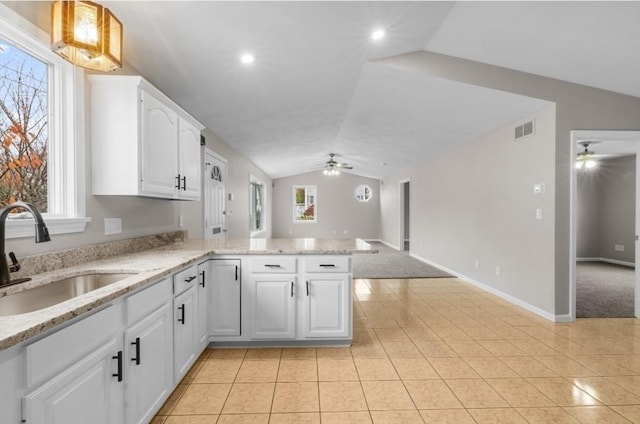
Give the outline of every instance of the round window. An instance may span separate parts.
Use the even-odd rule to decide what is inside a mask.
[[[370,187],[366,185],[359,185],[355,190],[354,194],[356,199],[361,202],[366,202],[370,200],[372,196],[372,191]]]

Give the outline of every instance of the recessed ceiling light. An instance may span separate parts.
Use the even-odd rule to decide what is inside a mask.
[[[385,37],[385,31],[382,29],[378,29],[374,31],[373,31],[371,35],[372,40],[380,40]]]
[[[250,64],[254,62],[255,58],[252,54],[248,53],[246,53],[242,55],[240,59],[243,64]]]

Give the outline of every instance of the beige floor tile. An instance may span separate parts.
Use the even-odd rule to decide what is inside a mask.
[[[427,360],[423,358],[417,359],[407,359],[401,358],[399,359],[395,358],[391,360],[397,372],[402,380],[412,380],[433,379],[431,378],[439,379],[440,377],[438,374]]]
[[[535,339],[526,339],[524,340],[510,340],[510,344],[511,343],[529,355],[534,356],[559,355],[562,353],[555,349]]]
[[[447,343],[459,356],[464,357],[477,357],[494,356],[490,352],[477,342],[473,340],[454,340],[450,341],[447,341]]]
[[[409,341],[409,338],[402,328],[393,328],[389,329],[385,328],[379,328],[374,330],[375,332],[381,342],[390,341]]]
[[[371,424],[372,422],[371,417],[369,411],[365,412],[321,412],[321,420],[322,424]]]
[[[182,379],[179,384],[188,384],[192,383],[196,375],[199,371],[205,361],[196,361]]]
[[[236,382],[240,383],[251,382],[275,382],[277,377],[280,360],[262,360],[258,361],[250,360],[243,362],[236,377]]]
[[[488,408],[486,409],[468,409],[469,412],[478,424],[527,424],[527,422],[514,408]]]
[[[579,424],[579,422],[571,416],[560,407],[554,407],[552,408],[517,408],[517,410],[526,420],[530,424]]]
[[[485,381],[495,390],[513,407],[539,407],[556,406],[556,404],[535,387],[524,379],[520,378],[512,378],[510,379],[489,379]]]
[[[372,345],[366,346],[355,346],[355,345],[351,347],[351,352],[354,358],[359,358],[357,357],[366,358],[387,358],[387,354],[380,343]]]
[[[270,413],[275,387],[275,383],[235,383],[232,387],[227,400],[224,405],[222,413],[227,414]]]
[[[204,362],[195,376],[192,383],[233,383],[243,360],[238,359],[211,359]]]
[[[608,380],[628,390],[637,396],[640,396],[640,375],[636,375],[634,376],[623,376],[607,377],[607,381]]]
[[[318,372],[318,379],[321,381],[358,381],[359,379],[353,359],[340,359],[318,358],[317,362]]]
[[[439,336],[434,332],[430,329],[425,327],[406,327],[402,328],[409,338],[414,341],[421,340],[440,340]]]
[[[211,349],[209,354],[208,359],[243,359],[248,349],[223,348],[224,349]]]
[[[389,380],[400,379],[394,368],[390,360],[385,358],[384,359],[368,358],[355,358],[355,364],[360,380]]]
[[[371,414],[374,424],[423,424],[424,422],[417,410],[412,410],[410,411],[372,411]]]
[[[164,424],[215,424],[218,420],[218,415],[183,415],[181,416],[169,416],[164,422]]]
[[[531,378],[526,380],[538,389],[553,401],[557,406],[579,406],[600,405],[600,402],[564,378]]]
[[[640,404],[640,398],[624,388],[614,383],[603,377],[592,377],[588,378],[575,378],[572,380],[575,385],[606,405]]]
[[[323,358],[330,359],[352,359],[351,351],[349,347],[339,348],[317,348],[317,359]]]
[[[420,413],[424,421],[429,424],[475,424],[475,421],[467,411],[463,409],[443,409],[441,410],[420,410]]]
[[[320,411],[325,412],[330,411],[334,412],[338,411],[368,411],[367,406],[361,384],[360,382],[319,382],[320,402]]]
[[[176,405],[178,401],[187,389],[188,385],[178,385],[174,390],[161,408],[157,414],[161,416],[165,415],[169,415]]]
[[[612,406],[611,408],[618,413],[630,421],[634,423],[640,423],[640,405],[626,405],[622,406]]]
[[[462,405],[446,384],[441,380],[409,380],[404,382],[409,393],[415,404],[418,409],[441,409],[462,408]]]
[[[535,358],[561,376],[566,377],[580,377],[599,376],[601,374],[593,370],[566,356],[540,356]]]
[[[319,412],[319,391],[317,382],[297,382],[295,383],[277,383],[276,386],[271,413],[300,412]]]
[[[269,414],[234,414],[224,415],[224,414],[219,417],[217,424],[269,424]]]
[[[629,424],[629,421],[608,407],[604,406],[583,406],[579,407],[565,407],[563,410],[576,419],[581,423],[595,423],[618,424]]]
[[[482,345],[486,349],[494,355],[497,356],[529,356],[526,352],[519,348],[508,340],[481,340],[477,342]]]
[[[252,348],[247,350],[247,352],[244,358],[246,360],[257,360],[276,359],[280,359],[281,355],[282,349],[278,348]]]
[[[167,416],[155,415],[157,416],[153,417],[149,424],[163,424],[167,418]]]
[[[277,379],[278,382],[288,382],[311,381],[318,381],[318,366],[315,359],[281,359]]]
[[[536,359],[532,357],[501,357],[500,360],[516,372],[520,377],[556,377],[560,376],[559,374]]]
[[[230,390],[231,384],[191,384],[187,388],[175,407],[171,412],[172,415],[208,415],[219,414]]]
[[[507,378],[518,377],[517,373],[496,357],[468,357],[463,359],[481,378]]]
[[[484,380],[480,379],[453,379],[449,380],[444,380],[446,384],[464,406],[466,408],[496,408],[509,406],[507,402]]]
[[[479,378],[480,376],[461,358],[429,358],[429,361],[438,374],[444,379],[453,378]]]
[[[363,381],[362,385],[369,410],[407,410],[416,409],[404,386],[400,381]]]
[[[316,412],[311,413],[281,413],[271,414],[269,424],[320,424],[320,414]]]
[[[419,350],[426,358],[439,357],[458,357],[457,353],[452,349],[449,346],[446,342],[438,340],[418,340],[414,342],[416,346]]]
[[[281,358],[284,359],[316,359],[316,348],[283,348]]]
[[[387,354],[391,358],[423,358],[422,354],[415,346],[411,341],[407,340],[408,341],[383,341],[382,344]]]

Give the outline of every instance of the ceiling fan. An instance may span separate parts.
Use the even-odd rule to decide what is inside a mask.
[[[595,167],[597,163],[594,159],[595,159],[596,153],[588,148],[590,145],[600,143],[599,141],[593,140],[584,140],[577,143],[585,149],[577,153],[576,164],[575,162],[576,169],[584,169],[585,171],[591,169]]]
[[[324,167],[323,174],[328,175],[340,175],[340,169],[345,169],[350,170],[354,168],[346,163],[341,163],[336,161],[335,158],[336,154],[330,153],[330,159],[325,163]]]

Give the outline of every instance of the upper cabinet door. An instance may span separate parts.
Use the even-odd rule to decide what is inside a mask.
[[[176,159],[178,155],[178,149],[176,141],[176,135],[178,131],[178,115],[168,106],[145,91],[141,91],[141,118],[142,122],[141,133],[141,194],[145,195],[172,198],[174,197],[178,183],[178,165]]]
[[[178,126],[179,130],[178,149],[179,166],[178,173],[179,178],[178,191],[178,198],[192,200],[200,200],[201,192],[201,159],[200,130],[188,121],[180,117]]]

